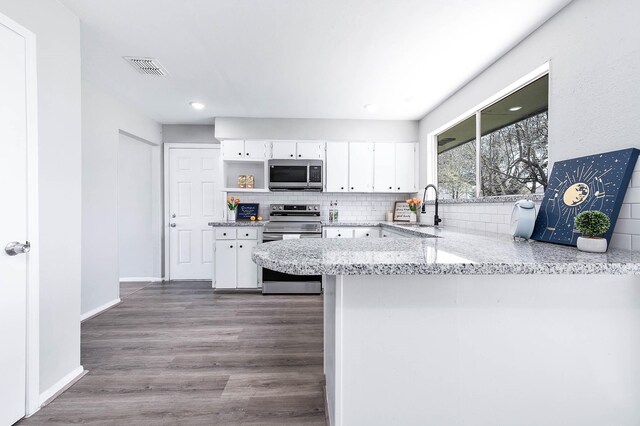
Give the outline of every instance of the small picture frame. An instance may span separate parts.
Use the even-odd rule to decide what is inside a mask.
[[[404,201],[395,201],[393,220],[395,222],[410,222],[411,211],[409,205]]]
[[[252,216],[259,217],[259,203],[240,203],[237,208],[237,212],[236,221],[249,221]]]

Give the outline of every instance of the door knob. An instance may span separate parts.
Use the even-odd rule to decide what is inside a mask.
[[[172,223],[171,222],[170,227],[175,228],[177,226],[176,223]]]
[[[31,248],[30,244],[28,241],[24,244],[22,244],[16,241],[7,244],[5,248],[5,252],[10,256],[14,256],[20,254],[25,254],[30,252],[30,248]]]

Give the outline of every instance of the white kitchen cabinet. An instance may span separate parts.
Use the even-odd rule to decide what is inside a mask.
[[[251,260],[251,250],[258,245],[256,240],[237,240],[237,288],[258,288],[258,277],[256,264]]]
[[[416,152],[416,144],[412,143],[396,143],[395,158],[395,184],[396,192],[401,192],[406,193],[415,192],[417,189],[415,172]]]
[[[245,153],[245,158],[259,159],[263,159],[267,157],[267,142],[263,140],[246,140],[244,145]]]
[[[245,156],[244,140],[226,140],[222,142],[222,154],[223,158],[244,158]]]
[[[374,143],[374,192],[396,192],[396,143]]]
[[[222,155],[224,159],[237,159],[241,158],[260,159],[266,158],[266,150],[267,142],[263,140],[226,140],[222,142]]]
[[[349,143],[345,142],[327,142],[326,147],[326,160],[325,164],[326,174],[326,192],[349,192]]]
[[[349,143],[349,192],[371,192],[373,188],[372,184],[374,172],[373,143]]]
[[[315,160],[324,158],[324,143],[318,142],[298,142],[296,145],[296,158],[301,159],[315,159]]]
[[[259,288],[259,271],[258,267],[251,259],[251,251],[257,245],[260,238],[260,233],[258,229],[253,227],[217,227],[215,231],[214,273],[213,286],[217,289]]]
[[[237,270],[237,255],[236,240],[219,240],[215,242],[215,288],[220,289],[232,289],[237,287],[237,280],[236,276]]]
[[[296,142],[292,141],[272,141],[272,159],[296,159]]]
[[[354,232],[353,228],[336,228],[330,227],[325,229],[325,233],[324,238],[354,238]]]
[[[380,237],[380,229],[378,228],[370,227],[372,228],[364,227],[356,227],[358,228],[354,228],[354,238],[375,238]]]

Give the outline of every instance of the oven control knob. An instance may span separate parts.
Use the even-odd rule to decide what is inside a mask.
[[[318,210],[318,206],[314,206],[314,210]]]
[[[283,206],[279,206],[278,208],[279,210],[283,210]]]

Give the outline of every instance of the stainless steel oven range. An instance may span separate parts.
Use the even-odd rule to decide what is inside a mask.
[[[265,226],[263,233],[263,242],[268,243],[285,239],[304,238],[322,238],[322,226],[320,216],[320,206],[316,204],[270,204],[270,220]],[[287,274],[264,268],[262,269],[263,285],[262,290],[263,294],[321,294],[321,276],[297,275]]]

